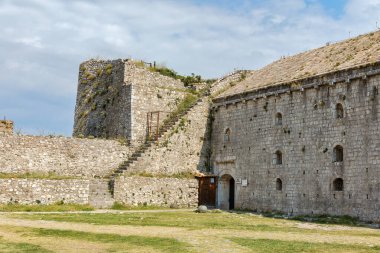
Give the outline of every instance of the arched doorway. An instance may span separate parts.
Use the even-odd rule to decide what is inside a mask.
[[[229,181],[229,187],[230,185],[229,194],[229,209],[232,210],[234,209],[235,199],[235,182],[234,178],[231,177]]]
[[[234,209],[235,205],[235,182],[234,178],[230,175],[229,174],[225,174],[220,178],[218,190],[218,198],[219,208],[226,210],[230,210]]]

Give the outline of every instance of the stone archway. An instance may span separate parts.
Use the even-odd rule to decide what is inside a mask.
[[[219,208],[225,210],[230,210],[234,209],[235,205],[235,182],[234,178],[230,175],[228,174],[224,174],[224,175],[220,177],[218,191],[218,200]]]

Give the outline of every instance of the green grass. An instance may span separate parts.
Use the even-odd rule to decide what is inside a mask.
[[[99,225],[122,225],[145,226],[180,227],[194,230],[201,229],[230,229],[243,231],[272,232],[285,232],[313,234],[336,235],[368,236],[380,238],[380,231],[376,230],[365,231],[355,230],[323,230],[316,228],[310,229],[297,227],[298,221],[263,217],[246,213],[211,212],[207,213],[200,213],[184,211],[178,212],[145,212],[123,213],[84,213],[40,214],[11,214],[12,217],[36,220],[49,220],[80,223],[89,223]]]
[[[197,249],[205,249],[197,242],[194,247],[187,243],[188,237],[205,233],[208,241],[202,242],[217,248],[219,244],[212,245],[213,239],[223,240],[227,243],[235,243],[249,251],[261,253],[279,252],[284,253],[316,252],[335,253],[349,253],[380,252],[380,230],[349,226],[318,225],[305,223],[300,221],[265,217],[244,212],[239,213],[219,212],[199,213],[186,211],[168,212],[163,211],[157,212],[142,212],[110,213],[64,213],[22,214],[7,214],[0,218],[7,217],[37,220],[52,220],[60,222],[76,222],[71,225],[80,228],[80,223],[104,225],[98,229],[110,228],[110,233],[96,233],[97,227],[87,232],[67,230],[57,230],[58,226],[51,229],[18,227],[17,233],[24,233],[22,235],[43,238],[64,239],[72,239],[85,242],[97,242],[110,251],[125,252],[140,250],[144,252],[182,252],[197,251]],[[143,231],[149,231],[150,226],[160,226],[163,231],[172,227],[172,232],[176,231],[175,227],[182,228],[174,238],[168,236],[156,237],[159,235],[147,236]],[[126,225],[134,226],[135,234],[131,235],[122,235],[117,228],[129,229]],[[12,232],[13,227],[6,227],[2,230]],[[116,225],[119,227],[105,227],[108,225]]]
[[[253,250],[257,253],[279,253],[277,252],[286,253],[317,253],[321,252],[330,253],[343,253],[350,252],[365,253],[380,252],[380,246],[373,247],[358,245],[350,245],[327,243],[313,243],[297,241],[288,241],[265,239],[260,239],[238,238],[230,238],[230,240],[240,245],[248,248]]]
[[[190,172],[180,172],[172,174],[160,173],[153,173],[142,171],[140,172],[135,172],[125,173],[126,176],[148,177],[151,178],[168,178],[187,179],[194,179],[195,177],[194,173]]]
[[[22,253],[28,253],[33,252],[44,253],[48,253],[53,252],[48,250],[47,250],[37,245],[26,243],[18,243],[10,242],[6,241],[0,237],[0,252],[5,253],[15,253],[13,252]]]
[[[44,173],[40,172],[28,172],[26,173],[0,173],[0,179],[45,179],[58,180],[71,179],[75,179],[79,177],[57,175],[53,172]]]
[[[244,214],[216,213],[205,213],[187,212],[171,212],[143,213],[145,212],[119,214],[109,213],[101,214],[97,213],[85,214],[44,214],[22,215],[11,215],[14,217],[38,220],[48,220],[87,223],[102,225],[125,225],[148,226],[181,227],[195,229],[207,228],[228,229],[262,231],[281,231],[294,232],[303,231],[310,232],[307,230],[290,227],[283,227],[281,222],[277,221],[276,224],[266,221],[263,223],[261,219]]]
[[[134,206],[123,204],[124,203],[115,202],[111,208],[111,209],[116,210],[162,210],[171,209],[168,207],[159,206],[153,205],[140,205]]]
[[[199,97],[197,95],[191,94],[187,94],[184,98],[184,99],[180,101],[175,110],[168,115],[168,116],[164,121],[164,123],[173,119],[178,115],[188,110],[192,105],[196,103]]]
[[[57,204],[45,205],[33,205],[11,204],[6,204],[0,205],[0,212],[55,212],[74,211],[91,211],[95,209],[89,205],[69,204],[55,203]]]
[[[175,71],[163,65],[157,64],[154,66],[146,67],[149,65],[147,65],[142,61],[131,61],[138,67],[143,68],[147,68],[149,71],[158,73],[164,76],[179,80],[186,86],[203,82],[207,82],[209,80],[203,80],[201,76],[199,75],[191,74],[190,76],[186,76],[180,75]]]
[[[152,237],[140,236],[124,236],[115,234],[93,233],[76,231],[68,230],[44,229],[33,229],[32,232],[38,236],[64,238],[77,239],[95,242],[108,243],[113,244],[117,244],[119,251],[124,245],[127,249],[129,245],[143,247],[148,247],[164,252],[190,252],[191,245],[171,238]]]
[[[347,225],[354,226],[359,225],[359,219],[355,218],[356,217],[344,216],[339,216],[319,215],[299,215],[301,216],[296,216],[291,219],[296,220],[310,222],[322,224],[330,224]]]

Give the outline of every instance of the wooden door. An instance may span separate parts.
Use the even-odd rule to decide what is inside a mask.
[[[216,198],[217,178],[215,177],[198,177],[199,183],[199,205],[201,205],[212,206],[212,207],[216,206]]]

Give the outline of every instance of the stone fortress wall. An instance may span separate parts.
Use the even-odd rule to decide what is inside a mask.
[[[286,84],[236,96],[229,99],[216,99],[212,136],[212,162],[214,171],[220,178],[219,182],[218,205],[228,209],[229,188],[228,183],[231,176],[235,179],[235,208],[250,209],[260,211],[279,211],[291,214],[315,214],[348,215],[367,220],[380,221],[380,185],[379,150],[380,142],[379,133],[380,119],[379,108],[380,64],[373,64],[363,68],[337,72],[319,77],[310,78],[298,83]]]
[[[160,74],[150,70],[145,66],[131,60],[115,60],[111,61],[95,60],[90,60],[80,64],[76,109],[75,113],[74,136],[88,136],[112,138],[126,138],[133,144],[137,144],[143,140],[147,133],[147,112],[161,111],[160,116],[160,124],[168,114],[176,108],[177,103],[185,97],[188,92],[180,81]]]
[[[130,83],[132,87],[131,108],[132,115],[131,119],[132,135],[132,140],[140,142],[146,138],[147,124],[147,113],[160,111],[159,125],[161,125],[166,117],[171,112],[176,109],[179,102],[184,99],[187,94],[189,94],[189,90],[184,87],[183,83],[179,80],[174,79],[149,70],[145,67],[142,67],[135,63],[129,62],[126,66],[124,78],[124,83]],[[155,125],[156,123],[156,118],[154,115],[152,119]]]
[[[147,135],[147,112],[161,111],[160,118],[175,110],[177,106],[189,93],[180,81],[163,76],[140,63],[130,60],[89,60],[80,65],[77,101],[73,136],[90,138],[73,138],[16,136],[0,134],[0,173],[24,175],[28,173],[50,174],[69,177],[61,180],[41,179],[0,179],[0,203],[39,203],[46,204],[58,202],[87,203],[100,207],[107,207],[115,201],[133,205],[144,204],[187,207],[198,205],[198,185],[196,179],[175,179],[176,175],[189,172],[210,174],[215,173],[218,183],[216,206],[223,209],[236,208],[264,211],[279,211],[290,214],[323,214],[356,216],[363,220],[380,221],[380,203],[379,136],[379,106],[380,64],[378,60],[378,32],[282,59],[258,71],[236,71],[216,81],[210,88],[210,95],[203,97],[155,143],[140,145]]]
[[[0,203],[7,204],[7,203],[18,204],[54,204],[59,202],[64,203],[87,204],[89,203],[89,198],[90,194],[89,187],[92,180],[86,179],[67,179],[61,180],[39,179],[0,179]]]
[[[149,205],[173,207],[196,207],[198,202],[198,181],[195,179],[160,178],[148,177],[122,177],[117,178],[115,185],[115,191],[114,195],[115,201],[129,205]]]
[[[67,203],[90,203],[100,207],[106,207],[105,203],[121,202],[131,204],[151,203],[166,206],[195,206],[197,202],[198,190],[195,179],[152,178],[124,177],[116,181],[115,196],[111,196],[107,178],[120,164],[131,156],[136,144],[145,137],[147,125],[147,112],[161,110],[161,117],[174,110],[179,102],[189,93],[180,81],[150,71],[145,67],[128,60],[101,61],[91,60],[81,64],[80,69],[74,131],[73,135],[81,138],[75,138],[9,135],[0,137],[0,149],[1,153],[0,174],[8,175],[5,179],[0,179],[0,202],[30,204],[36,203],[49,204],[63,201]],[[197,139],[191,138],[181,129],[175,133],[176,139],[181,139],[181,147],[176,147],[187,160],[179,166],[175,159],[143,163],[145,172],[163,175],[190,171],[195,172],[200,161],[198,155],[203,147],[202,131],[207,127],[208,102],[192,109],[202,113],[202,117],[192,114],[186,122],[186,128],[190,129]],[[140,191],[140,181],[144,181],[148,185],[143,189],[144,195]],[[15,178],[9,179],[9,175],[24,176],[24,179]],[[146,194],[157,190],[166,194]],[[119,140],[101,139],[96,137],[119,138]],[[131,145],[125,142],[124,137],[131,141]],[[31,175],[42,179],[27,178]],[[47,179],[53,176],[59,179]],[[155,155],[162,155],[161,151]],[[193,150],[189,156],[189,150]]]
[[[0,136],[0,152],[1,156],[0,163],[0,173],[22,174],[31,173],[35,173],[44,175],[53,174],[59,176],[67,176],[77,178],[91,178],[104,177],[110,174],[114,168],[115,168],[130,155],[131,151],[130,147],[123,145],[118,141],[113,140],[91,139],[56,137],[32,136]]]
[[[159,141],[158,145],[155,145],[142,155],[142,158],[135,162],[128,170],[125,174],[143,172],[147,172],[153,174],[172,174],[185,173],[189,172],[195,174],[207,171],[210,167],[208,163],[211,154],[210,141],[209,109],[210,103],[206,97],[193,108]]]
[[[107,177],[124,161],[130,156],[133,148],[125,145],[115,140],[72,138],[40,136],[8,136],[0,136],[0,175],[6,175],[5,179],[0,177],[0,203],[39,204],[53,204],[58,202],[82,204],[90,204],[97,207],[109,207],[115,202],[119,202],[134,205],[147,203],[156,205],[182,207],[197,206],[198,187],[195,179],[152,178],[130,177],[123,177],[117,181],[114,198],[110,195]],[[142,181],[146,184],[140,191]]]
[[[79,70],[79,77],[75,113],[73,137],[86,137],[90,136],[107,138],[114,137],[116,138],[121,137],[131,138],[131,113],[130,109],[131,99],[131,86],[124,84],[124,72],[125,64],[123,60],[103,61],[90,60],[81,64]]]
[[[131,173],[147,172],[154,175],[165,174],[173,174],[190,172],[195,174],[204,173],[211,173],[210,156],[211,158],[211,126],[210,107],[212,103],[211,98],[232,86],[237,82],[242,79],[242,74],[245,71],[236,71],[221,78],[211,85],[209,95],[202,98],[198,102],[176,125],[161,138],[158,144],[154,146],[142,155],[142,159],[135,162],[124,174],[127,176]]]
[[[197,205],[198,199],[198,184],[196,179],[151,178],[149,177],[121,177],[116,181],[115,196],[111,197],[108,191],[107,185],[107,181],[99,179],[64,179],[60,180],[42,179],[0,179],[0,203],[6,204],[10,203],[15,204],[50,204],[61,203],[90,204],[96,207],[109,207],[115,202],[124,203],[130,205],[153,205],[171,207],[193,207]],[[105,198],[111,202],[105,204]]]

